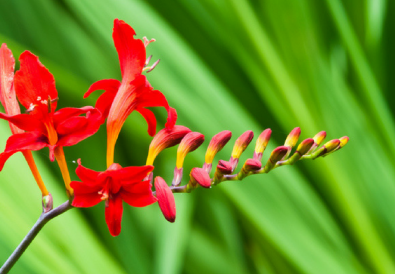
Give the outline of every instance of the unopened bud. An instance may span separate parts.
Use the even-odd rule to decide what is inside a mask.
[[[257,140],[254,153],[254,159],[260,161],[262,157],[262,155],[270,139],[272,131],[270,130],[272,129],[266,129],[260,134]]]
[[[227,143],[230,139],[232,135],[232,133],[231,132],[226,130],[219,133],[214,136],[211,140],[206,153],[205,158],[205,162],[207,165],[212,164],[213,160],[215,156]]]
[[[313,138],[315,142],[315,143],[318,147],[323,141],[326,137],[326,132],[324,131],[320,131],[322,132],[317,133]]]
[[[156,134],[151,142],[146,163],[148,165],[152,165],[155,159],[160,152],[165,149],[171,147],[180,143],[183,137],[191,131],[191,130],[183,126],[177,125],[170,129],[166,128],[162,129]]]
[[[161,177],[157,176],[154,183],[156,191],[156,195],[158,199],[158,203],[161,210],[165,218],[170,222],[174,222],[176,217],[176,209],[174,196],[171,190],[164,180]]]
[[[48,195],[42,197],[42,201],[43,213],[46,213],[52,210],[53,208],[53,198],[51,194],[49,192]]]
[[[233,172],[231,163],[227,161],[221,160],[219,160],[217,167],[217,169],[220,173],[225,174],[231,174]]]
[[[253,159],[247,159],[245,163],[244,164],[243,169],[247,172],[260,170],[262,165],[260,161]]]
[[[191,180],[195,185],[196,183],[198,184],[202,186],[202,187],[209,188],[211,187],[211,180],[208,173],[204,170],[201,168],[193,168],[190,174]]]
[[[314,143],[314,139],[310,138],[303,140],[299,145],[296,150],[301,156],[302,156],[308,152],[310,150]]]
[[[301,131],[299,127],[296,127],[290,132],[285,141],[284,146],[287,146],[293,148],[296,144],[298,140],[301,133]]]
[[[341,148],[345,146],[348,142],[349,141],[349,137],[348,136],[344,136],[344,137],[339,138],[340,143],[339,148]]]
[[[177,151],[177,158],[176,165],[178,169],[182,168],[184,161],[185,158],[188,153],[193,151],[197,149],[204,141],[204,135],[198,132],[189,132],[189,133],[185,135],[181,141]]]
[[[267,172],[274,168],[275,164],[279,161],[280,161],[285,157],[288,152],[289,154],[290,147],[286,146],[281,146],[276,148],[272,151],[272,152],[269,159],[266,164],[264,168],[264,171]]]
[[[250,130],[245,132],[236,140],[234,147],[233,146],[232,157],[234,159],[238,159],[245,150],[252,140],[254,136],[254,135],[253,131]]]
[[[326,143],[320,148],[312,154],[312,159],[314,159],[318,157],[323,156],[337,149],[340,144],[340,140],[336,139],[332,140],[331,140]]]

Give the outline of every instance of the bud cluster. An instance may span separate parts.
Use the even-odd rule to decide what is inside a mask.
[[[239,172],[235,172],[241,155],[246,149],[253,139],[254,135],[253,131],[246,131],[236,140],[229,160],[218,160],[213,177],[210,177],[214,158],[219,151],[228,143],[232,136],[231,131],[223,131],[215,135],[211,140],[208,146],[205,156],[205,161],[202,168],[197,167],[193,168],[189,174],[189,182],[181,187],[181,183],[183,176],[183,164],[187,154],[197,149],[204,142],[204,135],[197,132],[192,132],[187,128],[180,126],[176,126],[172,129],[163,129],[155,136],[151,143],[148,155],[147,164],[153,164],[153,159],[164,149],[179,144],[177,155],[176,166],[174,170],[174,176],[171,187],[160,177],[155,177],[155,190],[154,195],[157,196],[161,210],[167,220],[174,223],[176,213],[175,202],[173,193],[188,193],[200,186],[205,188],[209,188],[224,181],[232,181],[241,180],[250,175],[267,173],[276,168],[283,165],[293,165],[297,160],[308,159],[315,159],[322,156],[324,157],[346,145],[349,139],[347,136],[329,141],[320,147],[326,136],[326,131],[321,131],[312,138],[305,139],[297,145],[301,132],[299,127],[295,128],[290,132],[282,146],[279,146],[272,150],[264,166],[262,163],[262,157],[270,139],[271,135],[271,129],[267,129],[262,132],[257,139],[253,156],[245,161]],[[146,179],[152,181],[153,177],[151,172]],[[296,148],[293,153],[291,151]]]

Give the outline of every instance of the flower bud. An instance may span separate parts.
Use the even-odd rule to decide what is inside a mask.
[[[272,152],[269,159],[266,164],[263,171],[268,172],[275,167],[275,164],[283,159],[289,151],[290,149],[290,147],[286,146],[282,146],[275,148]]]
[[[252,140],[254,136],[254,133],[250,130],[245,132],[236,140],[234,147],[233,146],[232,157],[234,159],[238,159],[245,150]]]
[[[205,156],[205,160],[206,166],[207,166],[212,163],[215,156],[227,143],[230,139],[232,135],[232,133],[231,132],[226,130],[219,133],[214,136],[211,140],[209,145]]]
[[[243,169],[247,172],[256,171],[260,169],[262,165],[260,161],[253,159],[247,159],[245,163],[244,164]]]
[[[340,144],[340,140],[336,139],[332,140],[331,140],[326,143],[320,148],[312,154],[312,159],[314,159],[318,157],[323,156],[337,149]]]
[[[313,138],[316,145],[317,146],[319,146],[323,141],[326,137],[326,132],[324,131],[320,131],[322,132],[317,133]]]
[[[339,138],[340,143],[339,148],[339,149],[343,147],[348,143],[349,139],[349,137],[347,136],[346,136]]]
[[[177,158],[176,165],[178,169],[182,168],[184,162],[185,156],[186,158],[187,153],[191,152],[198,148],[204,141],[204,135],[198,132],[190,132],[184,136],[178,148],[177,153]]]
[[[314,139],[310,138],[303,140],[299,145],[296,150],[300,155],[301,156],[302,156],[308,152],[310,150],[314,143]]]
[[[183,137],[191,131],[191,130],[183,126],[177,125],[171,129],[165,128],[161,130],[156,134],[151,142],[146,163],[148,165],[152,165],[155,159],[160,152],[165,149],[171,147],[180,143]]]
[[[211,186],[211,179],[206,171],[201,168],[193,168],[191,171],[190,175],[191,181],[195,184],[197,183],[203,187],[208,188],[212,187]]]
[[[254,159],[260,161],[262,157],[262,155],[270,139],[272,131],[270,130],[272,129],[266,129],[260,134],[257,140],[254,153]]]
[[[51,194],[49,192],[48,195],[42,197],[42,201],[43,213],[46,213],[52,210],[53,208],[53,198]]]
[[[285,141],[284,146],[287,146],[293,148],[296,144],[299,138],[301,131],[299,127],[296,127],[290,132]]]
[[[223,160],[219,160],[217,167],[217,170],[222,174],[231,174],[233,172],[232,165],[231,163]]]
[[[158,203],[161,210],[165,218],[170,222],[174,222],[176,217],[176,209],[174,196],[171,190],[164,180],[161,177],[157,176],[154,183],[156,191],[156,195],[158,199]]]

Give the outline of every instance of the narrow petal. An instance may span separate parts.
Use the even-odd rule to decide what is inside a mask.
[[[55,85],[55,81],[53,76],[41,63],[35,55],[28,51],[24,51],[19,58],[20,62],[20,70],[15,73],[15,91],[20,103],[28,109],[31,107],[31,104],[37,104],[41,100],[54,99],[58,97],[58,94]],[[56,101],[52,103],[52,113],[56,108]]]
[[[147,109],[143,108],[137,108],[136,110],[143,116],[146,121],[148,125],[148,133],[150,136],[154,136],[156,132],[156,126],[157,122],[155,116],[153,112]]]
[[[91,182],[89,181],[85,181],[81,182],[77,181],[72,181],[70,184],[70,185],[74,190],[75,195],[90,194],[95,194],[99,196],[99,197],[103,196],[98,194],[99,191],[102,190],[102,186],[99,185]]]
[[[64,121],[69,118],[74,116],[78,116],[82,114],[84,114],[95,109],[94,107],[90,106],[84,106],[86,107],[78,108],[73,108],[69,107],[60,109],[56,111],[53,115],[53,121],[55,128],[56,128],[58,124]]]
[[[5,112],[9,115],[13,115],[20,114],[20,108],[16,96],[14,86],[14,74],[15,60],[10,49],[9,50],[5,43],[1,45],[0,52],[0,101],[4,108]],[[12,123],[10,123],[10,127],[13,134],[22,133],[23,131]]]
[[[46,142],[42,141],[42,135],[36,132],[28,133],[14,134],[8,138],[6,148],[4,152],[0,154],[0,172],[3,168],[5,163],[11,155],[19,151],[28,150],[39,150],[43,148],[48,145]]]
[[[11,116],[6,114],[0,113],[0,118],[8,121],[19,128],[19,129],[27,131],[38,131],[44,133],[48,132],[47,131],[43,123],[39,120],[35,118],[35,116],[27,114],[19,114]]]
[[[103,90],[110,93],[116,93],[120,85],[121,84],[119,80],[113,79],[103,79],[105,80],[100,80],[94,83],[89,87],[88,91],[84,94],[83,98],[85,99],[86,98],[93,92],[97,90]]]
[[[107,117],[115,96],[120,86],[120,82],[118,80],[112,79],[107,79],[105,80],[101,80],[91,85],[91,86],[86,93],[85,92],[84,98],[88,97],[93,91],[98,90],[105,90],[105,92],[97,99],[95,107],[101,111],[102,115],[102,123],[105,123],[104,122]]]
[[[168,114],[167,122],[166,122],[165,126],[167,129],[171,129],[175,126],[177,119],[177,113],[175,109],[171,107],[169,107]]]
[[[123,210],[122,199],[120,195],[114,195],[112,198],[108,199],[108,205],[105,209],[105,218],[109,231],[112,236],[118,236],[121,230],[121,223]]]
[[[45,136],[38,132],[25,132],[27,133],[15,134],[13,135],[8,138],[5,150],[5,152],[15,151],[30,150],[35,150],[33,151],[39,150],[47,146],[48,146],[47,140]]]
[[[143,68],[146,60],[146,53],[143,41],[138,39],[134,39],[135,32],[132,27],[131,27],[122,20],[115,19],[114,21],[113,36],[114,44],[118,53],[123,81],[132,81],[137,75],[141,74]]]
[[[81,161],[82,160],[78,159],[78,166],[76,169],[76,173],[80,180],[85,183],[88,184],[95,184],[97,177],[98,176],[100,172],[95,171],[87,168],[81,165]]]

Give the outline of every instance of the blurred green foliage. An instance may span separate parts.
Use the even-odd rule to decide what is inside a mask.
[[[136,30],[138,37],[156,38],[157,42],[148,46],[148,53],[162,61],[148,77],[152,85],[163,92],[179,115],[178,123],[205,134],[207,143],[187,157],[185,170],[201,165],[209,139],[217,132],[227,129],[233,132],[233,140],[244,131],[252,129],[257,136],[265,128],[272,128],[273,132],[270,149],[280,145],[293,127],[300,126],[302,131],[301,139],[311,137],[319,131],[326,130],[330,139],[348,135],[351,141],[345,148],[326,158],[279,168],[267,175],[253,176],[241,182],[227,182],[210,190],[199,189],[190,194],[176,194],[177,220],[173,225],[166,222],[156,204],[145,208],[125,207],[122,234],[116,238],[110,237],[104,219],[104,204],[88,209],[74,209],[48,223],[10,273],[327,273],[395,273],[395,217],[395,172],[395,137],[393,81],[394,43],[393,31],[395,2],[383,0],[271,1],[246,0],[140,1],[21,0],[17,1],[0,1],[0,43],[7,43],[17,58],[23,50],[29,50],[38,55],[45,66],[54,74],[60,98],[59,107],[93,105],[96,98],[82,99],[82,95],[94,81],[109,78],[120,79],[119,64],[111,36],[114,17],[124,20]],[[22,156],[19,152],[9,160],[0,176],[0,262],[5,261],[39,216],[41,208],[39,191]],[[126,123],[117,144],[116,159],[123,166],[144,164],[150,140],[144,119],[133,113]],[[105,170],[105,131],[104,126],[97,135],[65,151],[73,180],[76,159],[81,158],[84,165],[96,170]],[[57,205],[66,200],[60,173],[56,164],[49,161],[47,150],[34,153],[43,177]],[[175,148],[159,155],[154,172],[170,182],[175,164]],[[8,122],[1,125],[0,143],[4,146],[9,135]],[[227,159],[233,146],[229,143],[216,159]],[[160,117],[159,127],[164,126],[165,110],[154,109]],[[243,155],[241,160],[252,157],[252,144]]]

